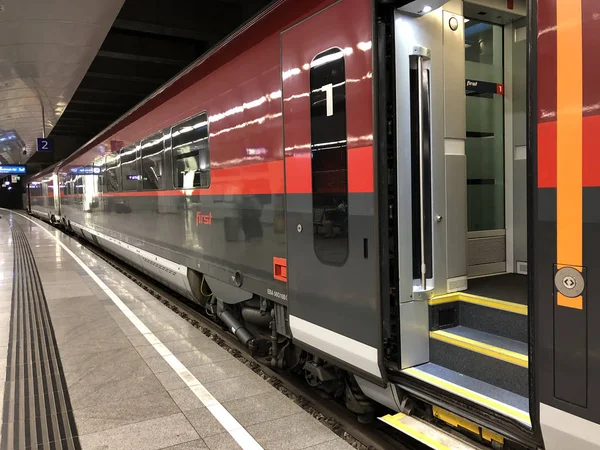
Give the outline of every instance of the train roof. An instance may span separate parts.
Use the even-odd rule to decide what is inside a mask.
[[[31,176],[32,177],[28,180],[31,181],[36,181],[38,178],[43,177],[56,172],[60,167],[64,161],[65,160],[62,160],[58,162],[51,165]]]
[[[176,95],[222,66],[232,59],[246,51],[269,36],[283,29],[300,18],[307,17],[320,6],[334,0],[306,0],[300,3],[294,0],[277,0],[240,27],[170,80],[115,121],[62,161],[61,165],[68,164],[108,138],[136,121],[172,97]]]

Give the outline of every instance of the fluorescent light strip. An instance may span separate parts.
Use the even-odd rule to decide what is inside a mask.
[[[146,326],[128,307],[82,260],[52,233],[30,218],[19,213],[11,212],[28,220],[38,226],[61,246],[85,271],[108,296],[113,302],[171,367],[186,384],[189,388],[211,413],[223,427],[240,446],[243,450],[262,450],[263,448],[248,432],[214,397],[180,361]]]

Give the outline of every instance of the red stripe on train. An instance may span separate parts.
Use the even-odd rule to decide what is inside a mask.
[[[353,148],[348,150],[348,193],[369,193],[374,192],[374,181],[373,146]],[[298,194],[311,193],[312,189],[311,155],[309,151],[292,155],[286,157],[286,192],[289,194]]]
[[[584,187],[600,187],[600,116],[596,115],[583,117],[583,140],[582,138],[583,152],[582,183]]]
[[[538,124],[538,188],[556,188],[557,184],[557,126],[556,122],[543,122]],[[583,152],[582,187],[596,187],[600,186],[600,136],[600,116],[595,115],[593,116],[584,116],[582,121],[583,133]]]
[[[555,188],[557,181],[557,122],[543,122],[538,124],[538,188]]]

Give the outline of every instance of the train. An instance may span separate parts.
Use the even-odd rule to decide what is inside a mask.
[[[341,400],[364,422],[376,418],[432,448],[493,448],[600,449],[600,394],[593,380],[600,376],[600,337],[592,322],[600,313],[593,299],[600,260],[594,247],[600,229],[596,209],[598,156],[594,143],[598,121],[595,51],[600,45],[599,4],[593,0],[414,0],[277,0],[70,156],[27,179],[28,213],[72,232],[111,253],[186,297],[237,337],[259,359],[276,369],[298,372],[310,384]],[[508,244],[509,235],[472,234],[466,215],[475,186],[499,185],[484,178],[471,182],[468,163],[474,145],[495,135],[467,129],[471,105],[497,103],[506,115],[508,96],[523,105],[524,150],[503,161],[523,164],[526,274],[518,277],[512,263],[483,261],[478,268],[503,272],[472,276],[467,262],[480,257],[485,242]],[[503,84],[465,78],[474,60],[487,70],[505,59],[489,56],[488,39],[504,39],[504,54],[518,44],[528,65],[521,98],[509,92],[506,71]]]

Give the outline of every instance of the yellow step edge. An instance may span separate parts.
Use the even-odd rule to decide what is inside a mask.
[[[429,305],[433,306],[448,303],[459,301],[478,305],[491,308],[510,312],[522,315],[528,315],[528,306],[517,303],[474,295],[466,293],[459,292],[457,293],[446,294],[434,297],[429,300]]]
[[[383,422],[402,432],[432,449],[437,450],[473,450],[478,448],[458,438],[447,433],[439,428],[413,416],[408,416],[402,413],[398,413],[393,415],[389,414],[378,419]]]
[[[422,371],[416,368],[403,369],[403,372],[416,378],[438,387],[459,396],[519,421],[531,428],[531,421],[528,413],[476,392]]]
[[[447,332],[443,330],[430,331],[430,337],[437,340],[444,342],[497,359],[526,368],[528,368],[528,356],[520,353],[508,350],[458,335]]]

